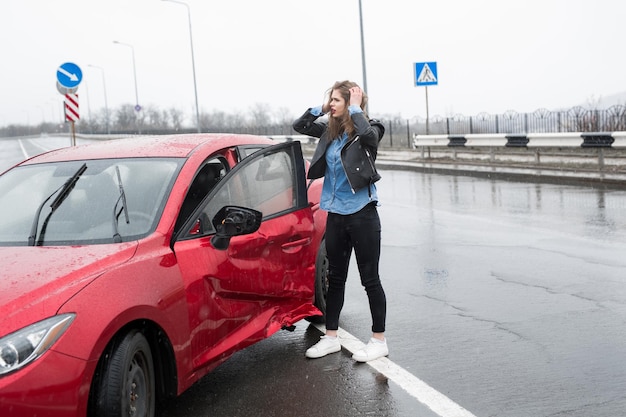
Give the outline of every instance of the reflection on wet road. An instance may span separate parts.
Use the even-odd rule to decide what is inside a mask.
[[[626,366],[620,358],[626,357],[626,336],[623,330],[626,316],[626,192],[582,187],[522,183],[396,171],[387,172],[379,189],[383,205],[380,210],[384,230],[383,267],[381,274],[392,302],[388,322],[390,340],[401,338],[403,343],[392,343],[394,360],[478,416],[548,416],[561,414],[571,416],[618,416],[626,407]],[[362,329],[367,329],[367,317],[354,301],[344,315]],[[362,290],[355,286],[352,297],[360,297]]]

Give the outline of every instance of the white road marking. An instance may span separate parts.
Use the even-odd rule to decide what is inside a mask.
[[[20,138],[18,141],[18,142],[22,152],[24,159],[27,159],[29,157],[27,152],[23,144],[23,142]]]
[[[24,159],[27,159],[36,154],[38,153],[36,153],[32,155],[29,155],[24,146],[24,141],[28,140],[32,146],[33,146],[41,150],[40,154],[41,153],[47,152],[65,146],[48,146],[44,146],[36,140],[32,139],[18,139],[18,142],[22,152]]]
[[[57,146],[44,146],[39,143],[39,141],[33,140],[31,140],[30,143],[37,148],[41,149],[42,152],[47,152],[51,150],[56,149],[59,147]]]
[[[398,385],[408,393],[441,417],[476,417],[476,416],[427,384],[406,370],[385,357],[371,361],[366,363],[370,366]],[[363,348],[365,344],[348,332],[339,327],[338,334],[342,347],[352,353]],[[319,324],[314,326],[319,329],[322,333],[325,333],[325,327]]]

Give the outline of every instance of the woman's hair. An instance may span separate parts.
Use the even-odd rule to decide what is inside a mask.
[[[341,118],[329,117],[328,130],[328,137],[330,141],[341,136],[344,132],[348,134],[348,138],[354,136],[355,128],[349,113],[347,110],[350,100],[350,94],[349,89],[353,87],[358,87],[357,83],[346,80],[344,81],[337,81],[327,92],[327,102],[330,106],[330,98],[333,91],[337,90],[345,101],[346,106],[346,110]],[[362,101],[360,106],[364,113],[365,111],[368,99],[366,93],[363,91]]]

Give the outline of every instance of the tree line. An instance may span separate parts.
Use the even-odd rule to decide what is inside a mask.
[[[197,132],[196,118],[189,119],[181,109],[173,107],[164,109],[151,105],[145,106],[141,111],[137,112],[132,104],[125,104],[113,109],[100,109],[87,115],[83,114],[75,124],[76,133],[91,134],[109,134],[190,133]],[[276,110],[267,104],[261,103],[256,103],[245,112],[228,112],[217,110],[199,112],[200,132],[224,132],[272,135],[286,135],[292,133],[291,125],[295,117],[289,109],[282,107]],[[57,122],[43,122],[37,125],[17,124],[11,124],[0,128],[0,137],[23,136],[63,133],[68,131],[68,123],[59,121]]]
[[[475,116],[456,115],[447,117],[434,116],[427,120],[421,117],[406,119],[399,115],[387,114],[376,115],[387,128],[382,144],[390,146],[411,146],[413,135],[418,134],[443,134],[498,133],[626,131],[626,105],[619,104],[605,109],[578,106],[565,110],[550,111],[546,109],[539,109],[531,113],[520,113],[509,111],[503,114],[492,114],[482,113]],[[164,110],[150,104],[137,113],[132,104],[125,104],[111,110],[100,109],[96,112],[81,116],[74,129],[77,133],[106,135],[195,133],[199,131],[209,133],[240,133],[270,136],[295,134],[291,126],[296,116],[286,106],[275,110],[269,104],[257,103],[244,112],[228,112],[217,110],[199,112],[199,130],[195,118],[189,119],[181,109],[173,107]],[[26,136],[69,132],[69,123],[60,122],[44,122],[34,126],[14,124],[0,128],[0,137]]]

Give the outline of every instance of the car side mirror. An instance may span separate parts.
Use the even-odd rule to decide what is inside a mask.
[[[219,250],[225,250],[229,247],[230,239],[234,236],[243,235],[252,233],[258,230],[261,224],[262,216],[261,212],[253,209],[236,206],[225,206],[215,215],[212,221],[217,233],[211,238],[211,242],[214,247]]]

